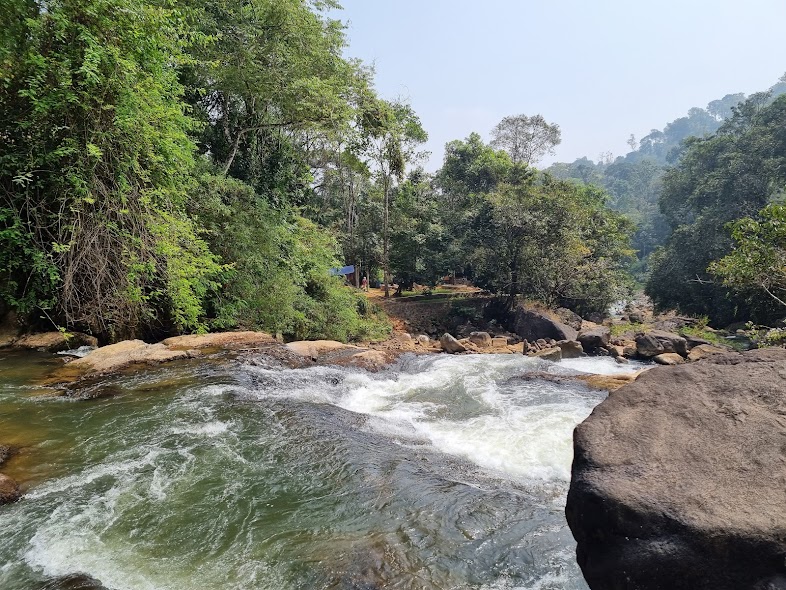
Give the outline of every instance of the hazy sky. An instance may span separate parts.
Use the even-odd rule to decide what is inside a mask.
[[[487,138],[492,127],[507,114],[539,114],[561,126],[563,140],[555,156],[540,162],[571,161],[585,155],[595,160],[601,152],[626,153],[630,133],[639,138],[697,107],[730,93],[766,90],[786,71],[784,28],[786,21],[786,0],[592,0],[340,0],[344,10],[338,14],[348,25],[349,55],[375,65],[378,91],[383,98],[405,98],[412,104],[430,135],[430,171],[440,167],[445,143],[477,131]]]

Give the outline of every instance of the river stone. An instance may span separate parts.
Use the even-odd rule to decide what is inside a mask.
[[[494,348],[507,347],[509,341],[507,337],[493,337],[492,340],[492,345]]]
[[[99,343],[95,337],[77,332],[70,333],[57,331],[25,335],[14,341],[13,346],[16,348],[35,350],[40,350],[48,352],[58,352],[77,348],[84,346],[96,347]]]
[[[650,358],[665,353],[677,353],[685,357],[688,355],[687,342],[681,335],[659,330],[653,330],[646,333],[638,333],[635,337],[638,355],[646,358]]]
[[[531,342],[535,342],[539,339],[553,339],[557,341],[566,340],[575,340],[578,334],[576,330],[569,326],[557,321],[553,320],[538,312],[520,307],[515,312],[514,331],[518,336]]]
[[[562,351],[558,346],[553,348],[546,348],[535,352],[532,356],[546,360],[556,362],[562,360]]]
[[[460,343],[451,335],[449,333],[445,333],[440,339],[440,343],[443,350],[451,354],[465,352],[466,348]]]
[[[582,345],[584,350],[592,354],[596,353],[601,348],[605,348],[609,344],[610,338],[610,331],[609,327],[599,326],[580,332],[577,339]]]
[[[574,431],[574,460],[566,510],[567,520],[577,542],[577,559],[591,590],[698,590],[783,589],[786,570],[786,470],[783,457],[786,446],[786,394],[786,349],[763,349],[741,354],[716,355],[699,362],[673,367],[656,367],[611,395]]]
[[[11,503],[17,501],[21,496],[21,492],[17,483],[12,479],[6,475],[0,474],[0,505]]]
[[[475,331],[470,334],[468,340],[473,344],[479,347],[483,348],[492,347],[492,338],[488,332],[479,331]]]
[[[702,344],[696,346],[691,349],[688,355],[688,360],[693,362],[718,354],[724,354],[730,352],[726,349],[709,344]]]
[[[663,353],[652,358],[656,363],[661,365],[672,366],[682,364],[685,362],[682,356],[678,354],[674,353]]]
[[[561,358],[566,359],[580,358],[586,356],[581,343],[576,341],[570,341],[565,340],[557,342],[557,346],[561,349]]]

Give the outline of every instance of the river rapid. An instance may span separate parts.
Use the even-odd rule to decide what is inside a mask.
[[[33,386],[35,379],[60,361],[51,355],[0,355],[0,442],[24,447],[2,470],[24,484],[24,499],[0,508],[0,589],[67,588],[62,578],[81,573],[114,590],[347,589],[534,589],[587,590],[574,558],[575,545],[563,515],[572,458],[572,431],[606,395],[579,385],[532,378],[534,372],[568,374],[576,372],[616,373],[640,367],[615,365],[610,359],[580,359],[556,364],[517,355],[408,356],[380,374],[329,365],[290,370],[263,356],[181,362],[107,379],[84,393],[105,398],[84,400],[55,397]]]

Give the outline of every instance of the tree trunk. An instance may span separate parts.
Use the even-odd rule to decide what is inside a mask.
[[[390,280],[389,257],[389,199],[390,181],[389,176],[385,173],[383,183],[384,200],[383,207],[383,258],[384,292],[384,298],[390,298],[389,288]]]

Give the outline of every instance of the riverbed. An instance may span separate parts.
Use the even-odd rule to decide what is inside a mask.
[[[81,573],[114,590],[263,589],[587,589],[574,558],[575,545],[563,515],[572,457],[571,432],[607,394],[576,384],[527,377],[537,372],[561,375],[577,372],[615,373],[640,367],[615,365],[610,359],[580,359],[556,364],[517,355],[406,356],[379,374],[343,367],[287,368],[261,355],[185,361],[101,380],[80,398],[65,398],[35,385],[36,379],[63,361],[52,354],[0,354],[0,442],[22,447],[2,471],[21,482],[26,492],[21,501],[0,508],[0,588],[11,590],[57,588],[58,579]]]

